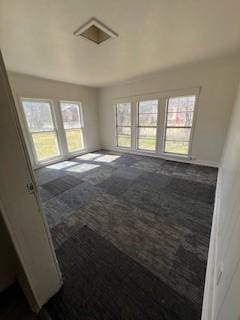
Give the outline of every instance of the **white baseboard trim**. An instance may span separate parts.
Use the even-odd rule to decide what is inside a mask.
[[[33,170],[40,169],[40,168],[55,164],[63,161],[67,161],[71,159],[88,153],[93,152],[99,151],[99,148],[95,149],[93,149],[87,150],[85,149],[79,152],[74,154],[70,154],[47,162],[44,162],[40,164],[36,165],[32,165],[32,168]]]
[[[192,159],[190,163],[199,165],[206,166],[210,167],[219,168],[219,163],[213,161],[197,160]]]
[[[162,154],[158,154],[150,152],[146,152],[129,150],[117,148],[108,149],[106,148],[96,148],[98,149],[90,150],[85,150],[74,155],[70,155],[66,157],[60,159],[56,159],[51,161],[47,163],[42,163],[41,165],[35,166],[33,164],[33,170],[38,169],[42,167],[63,161],[66,161],[77,156],[80,156],[84,154],[92,152],[96,152],[100,150],[105,150],[111,152],[132,154],[141,155],[149,157],[153,157],[162,159],[180,162],[193,164],[217,168],[220,166],[217,162],[192,159],[188,157],[176,156],[166,155]]]
[[[186,163],[194,164],[203,166],[207,166],[217,168],[219,167],[219,163],[212,161],[208,161],[195,159],[187,157],[181,156],[174,156],[162,154],[158,154],[151,152],[146,152],[135,150],[129,150],[117,148],[107,149],[104,148],[104,150],[113,152],[124,153],[140,155],[151,157],[160,158],[160,159],[169,160]]]

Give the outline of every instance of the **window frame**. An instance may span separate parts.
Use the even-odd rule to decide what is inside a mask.
[[[65,154],[72,156],[78,155],[86,151],[87,150],[85,134],[84,118],[83,111],[82,103],[81,101],[59,100],[58,102],[59,112],[61,123],[62,130],[60,131],[63,131],[63,135],[64,137],[62,138],[65,151]],[[74,128],[77,130],[81,129],[82,131],[82,138],[84,147],[83,149],[71,152],[69,151],[67,142],[66,131],[69,130],[75,130],[73,129],[66,129],[64,128],[64,124],[61,107],[61,103],[65,103],[74,104],[78,105],[79,109],[80,123],[81,127],[79,128]]]
[[[165,110],[164,125],[164,129],[162,139],[162,148],[161,152],[166,155],[177,157],[181,157],[190,159],[191,157],[192,146],[194,130],[195,129],[196,109],[197,104],[198,100],[198,96],[195,94],[190,94],[186,95],[184,94],[182,95],[176,95],[170,96],[165,99]],[[190,96],[194,96],[195,98],[192,121],[192,126],[167,126],[168,114],[168,104],[170,99],[175,98],[188,97]],[[190,129],[190,132],[188,144],[188,153],[184,154],[169,152],[165,152],[166,137],[167,129],[170,128],[185,128]]]
[[[136,106],[136,142],[135,140],[136,145],[136,149],[139,151],[141,151],[149,153],[156,153],[158,150],[158,134],[159,116],[159,99],[143,99],[139,101],[137,101]],[[139,123],[139,106],[141,102],[145,102],[148,101],[157,101],[157,113],[156,126],[140,126]],[[155,144],[155,148],[154,150],[144,149],[140,149],[139,146],[139,139],[142,139],[140,138],[139,137],[139,129],[141,128],[155,128],[156,130]]]
[[[84,115],[84,109],[82,101],[73,101],[54,98],[42,98],[28,97],[17,95],[16,96],[18,102],[17,107],[17,111],[22,129],[27,148],[30,158],[33,169],[35,169],[61,161],[66,160],[72,157],[81,155],[87,152],[87,143],[85,134]],[[36,154],[34,144],[31,137],[31,133],[29,130],[27,121],[23,107],[22,101],[27,101],[46,102],[50,103],[51,108],[51,112],[53,119],[54,127],[57,131],[57,135],[59,152],[59,156],[47,160],[39,161]],[[83,128],[82,127],[83,133],[84,149],[77,152],[69,153],[67,147],[61,112],[60,107],[60,101],[68,103],[75,103],[81,106],[80,110],[80,114],[82,122]]]
[[[30,147],[31,158],[34,162],[34,164],[38,166],[40,165],[44,165],[52,162],[55,161],[61,160],[63,158],[63,154],[61,145],[61,141],[57,124],[56,116],[54,108],[54,104],[53,100],[49,99],[31,98],[21,97],[20,100],[21,105],[20,112],[23,124],[24,124],[23,129],[25,138],[26,138],[27,143]],[[29,102],[37,102],[41,103],[42,102],[49,103],[50,107],[53,125],[53,130],[43,131],[38,131],[41,132],[54,132],[56,136],[58,146],[59,154],[59,155],[48,158],[45,160],[38,160],[37,152],[36,152],[34,143],[32,135],[33,134],[30,130],[28,124],[23,104],[24,101]]]
[[[191,88],[170,90],[162,92],[131,96],[113,99],[112,104],[114,108],[114,120],[115,130],[114,145],[113,150],[120,151],[139,154],[145,155],[149,155],[159,157],[166,159],[171,159],[176,160],[180,159],[185,160],[192,160],[192,147],[196,124],[197,119],[199,98],[201,91],[201,86]],[[168,99],[176,97],[183,97],[186,96],[195,96],[195,103],[194,107],[192,125],[190,134],[188,154],[184,154],[170,153],[164,152],[165,140],[165,125],[166,119],[167,103]],[[146,150],[138,149],[138,103],[141,101],[147,101],[150,100],[158,100],[158,113],[157,130],[156,147],[155,151]],[[131,142],[131,148],[121,147],[117,147],[117,134],[116,129],[117,125],[116,120],[116,104],[127,103],[125,102],[131,103],[132,109],[131,108],[132,122],[131,121],[132,128],[131,133],[132,137]]]
[[[115,133],[114,142],[115,146],[119,151],[119,149],[126,150],[132,150],[134,144],[133,137],[133,102],[131,101],[122,101],[115,104],[114,105],[114,117]],[[130,105],[130,126],[120,126],[118,125],[117,112],[117,106],[120,104],[126,104],[129,103]],[[118,144],[118,127],[123,127],[130,128],[130,147],[120,146]]]

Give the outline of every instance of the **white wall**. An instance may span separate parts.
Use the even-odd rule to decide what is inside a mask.
[[[240,318],[240,220],[240,126],[240,86],[239,88],[225,145],[222,159],[219,171],[218,184],[216,198],[214,217],[213,230],[211,238],[211,248],[209,254],[208,266],[204,302],[203,320],[239,320]],[[221,269],[223,275],[220,277]],[[212,309],[213,315],[210,314]]]
[[[55,81],[13,73],[9,74],[10,81],[14,94],[17,103],[19,103],[19,97],[42,98],[48,98],[54,100],[79,100],[83,102],[84,119],[86,130],[86,136],[88,151],[92,151],[101,148],[110,149],[114,149],[114,136],[115,132],[114,123],[114,118],[113,99],[124,97],[154,93],[159,93],[172,90],[185,89],[196,87],[201,87],[201,91],[198,108],[197,119],[193,140],[192,155],[196,162],[217,165],[220,160],[234,99],[234,94],[236,90],[239,77],[240,65],[240,58],[236,56],[195,64],[191,64],[140,78],[117,85],[98,89]]]
[[[31,98],[50,99],[56,102],[60,100],[81,101],[83,110],[85,130],[87,148],[88,152],[100,149],[99,140],[99,126],[98,117],[97,94],[97,90],[93,88],[61,82],[44,79],[26,75],[13,73],[10,72],[8,75],[15,99],[17,105],[20,109],[20,97]]]
[[[238,81],[240,68],[240,58],[234,56],[203,63],[188,65],[166,71],[159,72],[154,75],[137,79],[117,85],[100,89],[99,91],[101,140],[102,147],[106,149],[114,149],[114,118],[113,99],[137,95],[197,87],[202,86],[198,108],[197,121],[193,140],[192,155],[197,161],[214,165],[219,163],[226,134]],[[162,54],[159,53],[159,59]]]
[[[0,262],[1,260],[0,267],[0,293],[15,281],[16,277],[16,258],[13,246],[12,246],[10,238],[3,220],[2,221],[1,213],[0,211]]]

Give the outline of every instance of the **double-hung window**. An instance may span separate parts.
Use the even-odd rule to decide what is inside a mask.
[[[199,90],[197,89],[191,89],[181,95],[171,95],[170,97],[168,92],[160,94],[151,95],[151,99],[145,99],[142,96],[129,98],[128,103],[120,102],[116,105],[116,129],[117,141],[116,146],[128,148],[135,151],[148,152],[169,155],[177,155],[189,158],[193,134],[193,122],[195,111],[195,107]]]
[[[74,102],[60,101],[59,105],[49,100],[31,99],[22,98],[21,101],[22,104],[23,118],[25,124],[24,129],[28,136],[26,136],[29,148],[35,165],[60,159],[69,154],[75,154],[85,149],[82,107],[80,102]]]
[[[128,103],[120,103],[116,105],[116,133],[117,147],[131,148],[132,126],[131,121],[132,123],[132,118],[131,113],[132,115],[131,108],[131,103],[126,102]]]
[[[60,153],[59,148],[59,142],[57,134],[55,118],[54,116],[52,103],[47,100],[36,100],[22,99],[22,104],[25,118],[29,134],[30,142],[36,162],[40,162],[45,161],[59,157]]]
[[[140,101],[138,104],[138,123],[137,144],[137,148],[141,150],[154,151],[156,150],[156,143],[158,110],[158,100],[152,100],[148,101]]]
[[[191,135],[193,120],[194,110],[196,98],[195,96],[184,96],[180,97],[172,97],[167,100],[166,113],[165,131],[164,140],[164,153],[170,153],[184,155],[188,155],[189,151]]]
[[[65,102],[61,101],[60,104],[61,111],[63,123],[67,145],[68,152],[71,153],[77,152],[84,149],[83,126],[83,121],[81,105],[78,103],[69,102]]]

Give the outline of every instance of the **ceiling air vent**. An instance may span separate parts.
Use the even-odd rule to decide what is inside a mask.
[[[83,37],[84,38],[95,43],[96,44],[100,44],[105,41],[112,38],[115,38],[119,35],[113,31],[109,28],[96,19],[92,18],[86,23],[75,31],[74,35]]]

